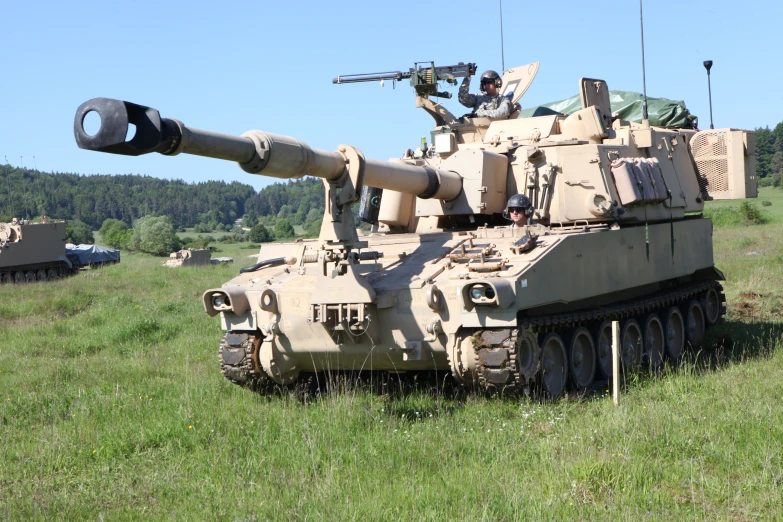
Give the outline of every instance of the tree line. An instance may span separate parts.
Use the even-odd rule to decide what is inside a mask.
[[[324,205],[324,189],[321,180],[307,178],[293,181],[276,183],[257,192],[252,186],[236,182],[213,181],[194,183],[136,175],[83,175],[71,173],[48,173],[0,164],[0,220],[9,221],[11,217],[31,219],[45,215],[52,219],[77,220],[84,223],[93,230],[98,230],[107,219],[121,221],[131,227],[136,220],[148,215],[167,216],[176,231],[195,226],[199,232],[230,231],[238,219],[243,218],[245,227],[251,227],[259,222],[274,228],[278,218],[286,219],[291,225],[300,225],[307,228],[322,217]]]
[[[776,125],[771,131],[768,127],[755,129],[756,149],[756,175],[760,186],[771,186],[780,187],[783,176],[783,122]]]

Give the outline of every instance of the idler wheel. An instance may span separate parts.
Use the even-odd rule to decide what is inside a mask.
[[[663,322],[665,337],[665,350],[668,357],[674,362],[679,361],[683,354],[685,343],[685,325],[682,313],[677,307],[673,306],[666,311]]]
[[[665,353],[665,338],[663,324],[658,315],[653,313],[648,315],[644,321],[644,348],[646,361],[651,371],[655,373],[662,370]]]
[[[576,389],[585,389],[591,386],[595,377],[596,367],[596,355],[595,346],[591,335],[588,329],[584,327],[579,327],[572,332],[569,340],[568,349],[569,373],[571,381]]]
[[[635,319],[629,319],[624,322],[621,330],[620,355],[620,362],[626,371],[640,367],[641,365],[643,349],[642,342],[643,337],[641,328]]]
[[[542,388],[545,394],[553,398],[558,397],[564,393],[568,377],[568,369],[566,348],[560,335],[554,332],[546,335],[541,343],[541,363],[540,380]]]
[[[612,351],[612,321],[607,319],[600,323],[593,331],[593,336],[595,343],[597,359],[596,369],[599,376],[606,379],[611,379],[613,374]]]
[[[688,302],[683,309],[685,320],[685,327],[686,339],[693,348],[699,347],[703,341],[706,328],[704,309],[698,301],[693,300]]]
[[[718,322],[721,316],[722,308],[720,296],[715,287],[710,287],[706,292],[701,302],[704,313],[704,317],[708,325],[712,326]]]

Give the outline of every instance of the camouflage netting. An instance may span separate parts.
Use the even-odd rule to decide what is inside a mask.
[[[678,128],[695,128],[698,123],[698,118],[690,113],[683,102],[661,98],[648,98],[648,113],[651,126]],[[642,119],[642,108],[643,94],[633,92],[609,90],[612,113],[624,120],[641,123]],[[580,96],[576,95],[568,99],[544,104],[537,107],[520,110],[520,118],[553,114],[559,113],[568,115],[582,108]]]

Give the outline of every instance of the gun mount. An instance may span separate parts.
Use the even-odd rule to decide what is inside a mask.
[[[398,81],[409,79],[417,95],[422,97],[433,96],[451,98],[451,93],[444,91],[438,91],[438,81],[445,81],[452,85],[456,85],[456,78],[474,75],[476,71],[476,64],[460,62],[456,65],[444,66],[435,66],[434,62],[418,62],[407,72],[395,71],[375,73],[357,74],[338,76],[332,80],[332,84],[355,83],[377,81],[382,82],[386,80]],[[429,67],[422,66],[429,63]]]
[[[554,397],[568,388],[586,389],[597,379],[611,378],[611,320],[621,321],[621,361],[625,370],[661,367],[664,360],[679,361],[688,345],[700,345],[707,327],[717,324],[725,310],[721,272],[714,266],[710,220],[701,215],[705,199],[717,192],[735,197],[755,197],[754,133],[730,128],[702,131],[645,125],[613,118],[605,81],[584,78],[579,81],[582,108],[573,113],[493,120],[479,118],[457,121],[417,90],[417,102],[436,118],[431,148],[388,161],[366,159],[357,148],[341,144],[336,152],[313,149],[297,139],[252,130],[239,137],[194,129],[144,106],[97,97],[77,109],[74,130],[80,148],[122,154],[195,154],[238,162],[246,172],[287,179],[310,175],[324,179],[327,207],[318,243],[304,242],[262,245],[258,262],[221,287],[203,294],[205,312],[220,319],[225,335],[220,345],[220,370],[231,381],[257,390],[269,382],[291,383],[303,372],[330,370],[450,370],[457,382],[489,388],[522,390],[531,385]],[[350,208],[364,186],[385,189],[383,198],[373,194],[372,205],[380,201],[376,233],[358,240]],[[523,192],[532,203],[534,224],[509,228],[502,214],[509,196]],[[506,71],[502,83],[516,104],[539,69],[537,63]],[[83,120],[90,110],[100,114],[103,126],[93,137],[84,133]],[[125,140],[129,125],[137,126],[134,138]]]

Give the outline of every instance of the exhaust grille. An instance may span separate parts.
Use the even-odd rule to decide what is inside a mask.
[[[718,196],[729,195],[729,162],[726,135],[725,131],[701,131],[694,136],[690,143],[691,150],[696,166],[700,189],[706,200]]]

